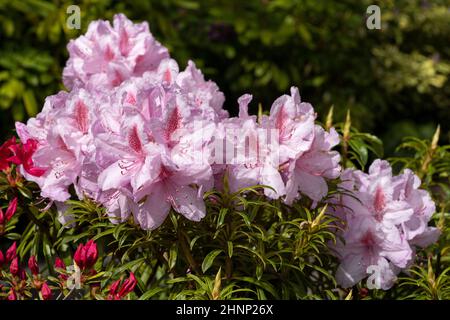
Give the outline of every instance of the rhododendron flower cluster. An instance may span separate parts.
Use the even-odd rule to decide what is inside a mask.
[[[22,174],[40,186],[42,196],[55,201],[60,213],[65,212],[63,202],[70,198],[69,187],[73,184],[79,199],[87,197],[104,205],[113,223],[123,222],[131,216],[143,229],[154,229],[163,223],[171,208],[191,220],[198,221],[205,216],[204,193],[214,187],[219,188],[224,174],[228,174],[231,190],[262,184],[272,187],[264,189],[267,196],[274,199],[282,197],[289,205],[302,192],[317,203],[328,193],[326,179],[338,178],[339,172],[339,153],[330,150],[339,140],[335,129],[327,132],[314,123],[316,115],[311,105],[300,101],[298,89],[291,88],[291,96],[285,95],[275,101],[269,115],[257,120],[255,116],[248,116],[247,108],[252,96],[246,94],[239,99],[240,117],[230,118],[223,108],[224,96],[214,82],[206,80],[191,60],[185,70],[180,72],[178,65],[169,55],[167,50],[153,38],[146,23],[134,24],[123,15],[116,15],[112,27],[108,21],[96,21],[91,24],[86,35],[71,41],[68,47],[70,56],[63,74],[65,84],[70,91],[64,91],[47,98],[42,112],[25,124],[17,123],[16,128],[23,146],[14,153]],[[70,225],[70,217],[61,216],[61,221]],[[228,158],[237,151],[243,158]],[[275,135],[266,134],[275,131]]]
[[[249,153],[244,159],[228,166],[228,173],[231,190],[236,191],[240,188],[260,184],[272,187],[265,189],[265,193],[269,198],[277,199],[283,196],[286,204],[292,204],[293,200],[299,198],[299,191],[317,203],[327,194],[328,190],[326,179],[334,179],[338,177],[340,172],[340,155],[331,149],[339,143],[339,136],[333,127],[328,133],[321,127],[315,124],[316,115],[313,108],[309,103],[301,102],[298,88],[292,87],[290,95],[283,95],[274,102],[271,108],[269,116],[263,116],[257,121],[255,116],[248,116],[248,105],[253,96],[246,94],[239,99],[239,117],[228,119],[220,123],[217,136],[224,137],[226,141],[230,141],[239,148],[245,149],[240,154]]]
[[[68,48],[70,55],[67,65],[63,72],[63,80],[66,87],[70,89],[80,85],[90,90],[94,90],[118,86],[124,81],[134,76],[141,76],[144,72],[157,70],[162,60],[169,57],[168,50],[153,38],[147,23],[134,24],[123,15],[119,14],[114,17],[113,26],[107,21],[94,21],[90,23],[87,33],[75,40],[70,41]]]
[[[436,241],[439,235],[439,229],[427,226],[435,209],[435,205],[427,191],[419,189],[421,183],[419,178],[411,171],[407,169],[400,175],[393,176],[392,169],[387,161],[375,160],[370,167],[368,175],[358,170],[348,169],[343,172],[341,187],[346,191],[334,198],[334,214],[341,218],[344,223],[342,235],[344,242],[337,243],[336,250],[341,263],[338,269],[336,277],[339,284],[344,287],[351,287],[367,276],[375,272],[374,286],[383,289],[389,289],[395,281],[397,273],[413,264],[415,255],[415,246],[425,247]]]
[[[340,154],[332,149],[339,143],[339,135],[333,127],[328,131],[315,123],[316,114],[310,103],[302,102],[297,88],[275,100],[268,115],[254,116],[247,113],[252,97],[249,93],[238,98],[239,117],[230,117],[223,107],[225,97],[214,82],[207,80],[191,60],[182,72],[163,45],[153,38],[147,23],[135,24],[121,14],[115,16],[112,26],[108,21],[91,22],[87,34],[69,42],[69,59],[63,73],[64,83],[69,91],[62,91],[47,98],[41,112],[25,124],[15,123],[21,144],[12,139],[0,147],[0,170],[6,170],[14,163],[26,179],[36,182],[41,190],[41,196],[54,202],[60,215],[60,221],[67,227],[73,225],[72,217],[66,215],[67,207],[65,201],[71,198],[72,185],[78,199],[88,198],[104,206],[112,223],[126,222],[130,218],[143,229],[153,230],[165,221],[171,209],[193,221],[200,221],[206,214],[204,199],[205,192],[222,188],[225,180],[232,192],[257,185],[263,186],[266,198],[279,199],[289,206],[305,195],[313,206],[325,200],[331,204],[329,211],[343,220],[342,241],[334,247],[341,262],[337,275],[338,282],[345,287],[351,286],[368,276],[370,266],[379,269],[378,288],[390,288],[398,273],[414,261],[414,246],[425,246],[436,241],[438,230],[427,225],[436,207],[427,192],[419,189],[420,181],[410,170],[394,177],[388,162],[378,160],[373,163],[368,174],[354,170],[345,170],[341,176]],[[97,249],[93,241],[77,248],[74,258],[78,267],[85,271],[92,269],[97,259]],[[128,280],[115,282],[110,289],[109,299],[118,299],[128,294],[137,283],[132,273]],[[335,194],[328,200],[328,181],[339,178],[345,192]],[[64,268],[62,261],[57,261],[58,268]]]

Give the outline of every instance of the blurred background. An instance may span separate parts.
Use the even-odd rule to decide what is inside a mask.
[[[216,81],[226,96],[225,108],[233,115],[237,114],[237,98],[244,93],[253,93],[252,110],[255,114],[259,102],[266,111],[278,96],[289,92],[290,86],[299,86],[303,101],[312,102],[323,122],[330,107],[334,105],[335,121],[342,121],[348,108],[352,112],[352,122],[359,130],[376,134],[384,141],[387,155],[391,154],[403,137],[411,135],[423,138],[431,137],[438,123],[442,126],[442,142],[450,142],[450,0],[408,0],[390,1],[360,0],[323,1],[311,0],[218,0],[214,1],[174,0],[145,0],[123,1],[101,0],[0,0],[0,140],[10,135],[15,120],[23,121],[39,112],[46,96],[64,89],[61,76],[67,57],[66,46],[69,40],[85,32],[90,21],[96,19],[111,19],[114,14],[122,12],[137,22],[147,21],[154,36],[170,50],[171,55],[183,70],[188,59],[194,60],[208,78]],[[381,8],[381,30],[368,30],[366,26],[366,8],[374,3]],[[81,30],[69,30],[66,25],[67,7],[73,4],[79,5],[81,10]]]

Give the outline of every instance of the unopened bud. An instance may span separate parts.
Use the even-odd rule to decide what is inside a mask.
[[[12,261],[10,265],[10,273],[14,276],[19,276],[20,270],[19,264],[18,257],[15,257]]]
[[[15,241],[8,249],[6,253],[6,262],[11,262],[17,255],[17,245]]]
[[[39,273],[39,267],[37,263],[36,257],[33,255],[29,258],[28,265],[30,270],[33,275],[38,275]]]
[[[41,290],[41,295],[43,300],[50,300],[52,297],[52,292],[47,283],[45,281],[42,285]]]

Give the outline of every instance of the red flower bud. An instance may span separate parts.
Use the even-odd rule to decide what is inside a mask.
[[[26,280],[27,278],[27,274],[25,270],[24,269],[20,269],[19,272],[19,278],[22,280]]]
[[[16,196],[9,204],[5,214],[5,217],[6,221],[7,221],[11,220],[11,219],[15,213],[17,209],[18,198]]]
[[[74,259],[76,263],[80,269],[84,269],[85,263],[85,254],[84,245],[80,243],[76,250],[74,255]]]
[[[135,274],[131,272],[129,278],[126,280],[124,282],[120,289],[119,294],[120,297],[124,297],[125,296],[133,291],[137,283],[137,281],[134,275]]]
[[[109,294],[108,299],[111,300],[117,300],[119,299],[118,294],[118,290],[121,283],[121,280],[119,279],[112,284],[109,289]]]
[[[29,258],[28,263],[28,265],[30,270],[33,275],[38,275],[39,273],[39,267],[37,263],[36,257],[33,255]]]
[[[10,147],[12,147],[16,145],[16,141],[15,137],[12,137],[12,138],[8,140],[0,146],[0,170],[4,170],[9,168],[10,162],[8,159],[12,154]]]
[[[133,291],[137,283],[136,279],[133,273],[131,272],[129,277],[130,278],[126,279],[120,286],[121,280],[120,279],[116,281],[110,286],[108,299],[111,300],[119,300],[127,295]]]
[[[96,243],[92,240],[89,240],[85,247],[86,251],[86,267],[89,268],[93,267],[95,264],[98,258],[98,252]]]
[[[0,270],[5,262],[5,258],[2,251],[0,249]]]
[[[15,241],[9,248],[6,253],[6,260],[8,263],[12,261],[17,255],[16,248],[17,250],[17,245]]]
[[[7,299],[12,301],[13,300],[17,300],[17,296],[15,291],[12,289],[11,289],[7,298]]]
[[[55,269],[59,269],[66,270],[66,266],[63,260],[58,257],[55,261],[54,266]],[[67,280],[68,278],[69,277],[65,274],[60,274],[59,277],[62,280]]]
[[[55,268],[64,269],[65,271],[66,267],[66,266],[63,260],[58,257],[55,260],[54,266]]]
[[[77,265],[83,270],[92,268],[95,264],[98,258],[98,252],[96,243],[92,240],[89,240],[85,245],[81,244],[78,247],[74,255],[74,259]]]
[[[42,299],[44,300],[48,300],[52,298],[52,292],[50,288],[49,287],[45,281],[42,285],[41,290]]]
[[[369,292],[370,291],[366,288],[361,288],[359,292],[360,298],[364,298],[368,296]]]
[[[19,276],[20,269],[19,264],[18,257],[15,257],[12,261],[10,265],[10,273],[14,276]]]

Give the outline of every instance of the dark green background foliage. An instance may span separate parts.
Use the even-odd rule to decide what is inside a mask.
[[[253,112],[259,102],[267,111],[275,97],[288,92],[291,85],[299,86],[304,100],[313,103],[322,120],[331,105],[335,106],[335,119],[343,120],[346,110],[351,109],[353,123],[358,129],[375,133],[385,141],[388,155],[404,136],[411,135],[430,138],[437,124],[442,124],[442,141],[450,141],[450,88],[448,81],[450,70],[450,49],[448,45],[450,30],[450,2],[446,0],[410,0],[388,1],[360,0],[335,1],[249,0],[194,1],[186,0],[151,1],[147,0],[129,1],[94,0],[73,1],[15,0],[0,0],[0,81],[1,135],[6,136],[14,120],[24,120],[40,111],[45,97],[62,89],[61,72],[67,58],[66,45],[69,39],[83,34],[92,19],[111,19],[114,13],[122,12],[135,21],[148,21],[152,32],[170,51],[182,69],[191,57],[207,76],[217,82],[226,95],[226,108],[236,114],[236,98],[247,92],[254,94]],[[366,9],[371,4],[377,4],[381,7],[382,30],[368,30],[365,25]],[[81,30],[69,30],[66,26],[66,7],[77,3],[81,9]]]

